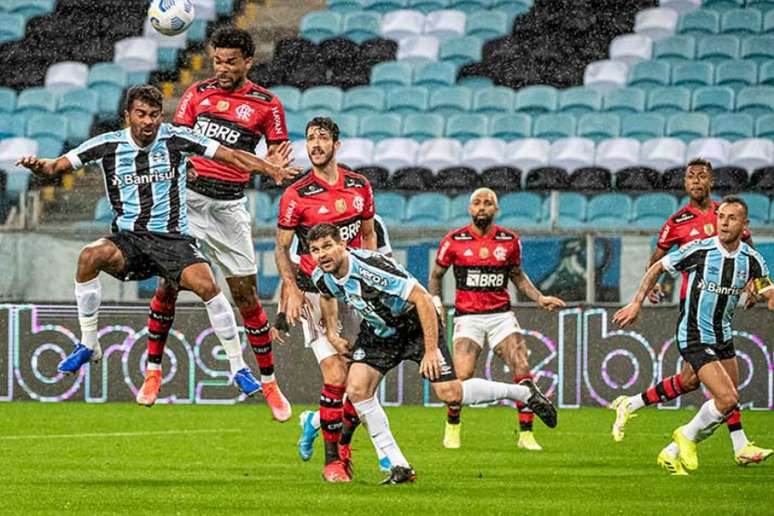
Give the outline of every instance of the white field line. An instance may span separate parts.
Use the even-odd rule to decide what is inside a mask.
[[[131,437],[139,437],[159,435],[201,434],[214,433],[236,433],[242,431],[237,429],[194,429],[192,430],[178,430],[156,431],[134,432],[117,432],[95,433],[58,434],[44,435],[38,434],[26,435],[0,436],[0,441],[21,440],[63,439],[80,438]]]

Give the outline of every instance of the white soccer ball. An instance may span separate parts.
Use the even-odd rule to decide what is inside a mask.
[[[152,0],[148,10],[148,17],[151,25],[154,29],[163,34],[169,36],[173,36],[184,32],[191,24],[195,17],[195,9],[191,0]]]

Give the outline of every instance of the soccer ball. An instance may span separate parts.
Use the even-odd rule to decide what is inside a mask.
[[[156,30],[161,33],[168,36],[173,36],[183,32],[190,26],[194,19],[195,15],[195,9],[191,0],[152,0],[148,10],[148,15],[151,26]]]

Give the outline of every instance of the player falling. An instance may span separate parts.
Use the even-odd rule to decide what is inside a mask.
[[[440,242],[435,265],[430,275],[428,289],[439,312],[443,313],[442,300],[442,279],[449,267],[453,266],[456,285],[454,329],[454,365],[458,378],[463,381],[472,377],[479,354],[487,342],[497,356],[504,361],[514,374],[513,382],[529,386],[532,382],[525,339],[519,332],[520,326],[511,308],[511,300],[507,289],[509,280],[529,298],[549,311],[566,305],[561,299],[543,295],[532,283],[521,267],[521,244],[517,234],[493,223],[499,208],[497,196],[490,188],[478,188],[471,196],[468,210],[474,222],[451,232]],[[520,429],[517,447],[532,450],[541,450],[532,433],[534,415],[523,402],[517,402]],[[446,448],[460,448],[461,405],[449,404],[447,411],[447,420],[443,443]]]
[[[688,274],[685,300],[682,305],[676,331],[676,340],[682,357],[712,396],[689,423],[674,430],[671,443],[659,453],[657,463],[673,475],[685,475],[698,468],[697,444],[710,436],[718,426],[738,408],[738,392],[728,362],[722,359],[733,344],[731,322],[740,296],[748,282],[752,282],[757,293],[768,297],[768,309],[774,311],[774,289],[766,263],[760,254],[740,239],[749,224],[747,206],[743,199],[731,195],[723,199],[718,209],[717,222],[717,236],[692,242],[668,254],[649,268],[633,301],[614,315],[613,320],[623,328],[635,322],[646,297],[663,271],[673,273],[684,272]]]
[[[127,128],[93,137],[65,155],[53,160],[26,156],[19,163],[39,175],[59,174],[90,164],[98,165],[105,177],[105,186],[114,215],[111,236],[100,239],[84,247],[79,256],[75,281],[75,293],[82,337],[72,353],[59,363],[57,371],[74,375],[85,363],[98,361],[103,356],[97,337],[101,290],[99,273],[104,271],[122,281],[141,280],[160,275],[172,287],[191,290],[204,301],[211,324],[227,355],[234,380],[244,393],[249,394],[256,380],[243,361],[234,313],[228,301],[217,285],[208,262],[198,249],[195,239],[190,235],[186,207],[186,158],[190,155],[204,156],[248,172],[262,173],[280,182],[296,173],[260,159],[244,151],[231,149],[211,139],[162,122],[162,94],[153,86],[138,86],[128,90],[124,112]]]
[[[710,197],[713,184],[712,164],[708,161],[697,157],[686,165],[684,185],[690,201],[666,221],[660,232],[656,248],[651,257],[649,266],[653,265],[666,255],[672,246],[681,247],[693,241],[717,235],[717,211],[720,204]],[[623,440],[625,425],[635,412],[641,408],[658,403],[664,403],[699,388],[699,379],[688,362],[684,362],[680,373],[666,378],[643,392],[634,396],[619,396],[611,405],[616,412],[616,418],[612,428],[613,439],[617,441]],[[742,427],[740,412],[737,407],[726,420],[732,443],[736,462],[740,464],[758,463],[772,455],[773,450],[758,447],[749,442]],[[735,349],[732,341],[730,346],[717,351],[734,384],[738,385],[739,375]],[[656,284],[648,297],[656,305],[664,294],[660,284]],[[687,274],[683,273],[680,294],[680,307],[684,305],[688,286]],[[741,236],[742,240],[752,246],[749,229],[744,229]],[[748,299],[754,300],[754,295]]]
[[[474,378],[463,382],[457,379],[443,332],[439,332],[440,320],[431,296],[401,265],[386,256],[367,250],[348,249],[336,225],[320,224],[311,229],[308,236],[310,251],[317,265],[312,274],[313,283],[320,293],[320,303],[327,339],[339,353],[350,355],[352,361],[347,379],[346,393],[366,427],[372,440],[389,459],[392,466],[390,476],[382,483],[393,484],[415,481],[416,475],[392,436],[386,414],[376,398],[376,389],[385,374],[406,359],[419,363],[420,374],[430,381],[435,394],[448,405],[477,404],[506,399],[524,402],[551,428],[556,427],[556,410],[531,382],[521,385],[514,385]],[[355,341],[351,342],[341,336],[338,330],[338,301],[355,309],[363,320]],[[325,480],[347,483],[352,478],[351,467],[337,467],[336,476]]]
[[[242,316],[246,336],[255,356],[260,372],[260,382],[251,383],[247,394],[252,395],[262,390],[274,418],[284,422],[291,417],[291,407],[281,391],[275,378],[270,326],[256,291],[256,262],[252,232],[251,217],[246,207],[245,189],[252,178],[237,167],[197,156],[190,160],[196,178],[188,184],[188,214],[191,234],[199,241],[206,256],[218,265],[226,278],[232,297]],[[270,92],[247,79],[255,49],[249,32],[228,26],[217,29],[211,37],[215,77],[193,84],[182,96],[173,120],[176,125],[190,127],[195,132],[253,154],[262,136],[266,139],[269,161],[286,166],[290,152],[282,104]],[[174,317],[177,289],[162,279],[151,301],[148,323],[148,361],[145,381],[136,401],[141,405],[152,406],[157,398],[162,379],[161,365],[166,342]]]
[[[313,350],[321,370],[323,382],[320,399],[320,421],[326,450],[324,476],[330,479],[343,475],[339,444],[343,440],[345,454],[349,452],[349,440],[358,420],[354,407],[343,399],[348,368],[346,361],[327,339],[322,323],[318,293],[310,277],[316,263],[309,254],[308,232],[315,225],[324,222],[335,224],[348,246],[373,250],[377,247],[373,219],[375,211],[371,185],[364,176],[338,166],[335,153],[341,145],[338,126],[328,117],[311,119],[306,128],[306,149],[313,169],[287,187],[280,200],[275,252],[277,267],[282,280],[282,296],[281,303],[289,326],[302,322],[305,344]],[[356,335],[360,321],[352,310],[341,309],[341,321],[345,335]],[[291,249],[294,235],[298,240],[299,264],[295,265],[291,256]]]

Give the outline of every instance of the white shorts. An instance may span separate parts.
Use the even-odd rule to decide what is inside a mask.
[[[322,313],[320,307],[320,294],[305,292],[305,296],[310,304],[305,309],[301,320],[304,336],[305,346],[312,349],[319,363],[331,356],[338,354],[337,350],[332,346],[325,335],[325,331],[322,321]],[[362,320],[355,310],[339,301],[338,305],[339,325],[339,334],[352,345],[357,337],[361,321]]]
[[[187,209],[190,232],[199,242],[206,257],[219,266],[226,277],[239,277],[256,275],[257,269],[254,245],[252,237],[251,217],[246,207],[247,199],[233,200],[216,200],[188,189]]]
[[[453,339],[464,338],[469,338],[483,348],[484,345],[487,341],[492,349],[493,349],[509,336],[521,330],[519,324],[513,312],[509,311],[507,312],[488,314],[475,314],[459,316],[454,318],[454,334]]]

